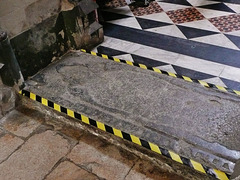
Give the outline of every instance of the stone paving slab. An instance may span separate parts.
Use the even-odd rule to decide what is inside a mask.
[[[86,180],[100,180],[97,176],[83,169],[82,169],[74,164],[68,161],[64,161],[55,169],[54,170],[50,175],[46,177],[46,180],[79,180],[77,179]]]
[[[240,158],[240,142],[237,140],[240,134],[238,123],[240,116],[240,101],[239,97],[229,94],[210,89],[204,88],[197,84],[189,83],[181,80],[123,64],[110,61],[101,58],[78,52],[67,54],[59,61],[52,64],[29,80],[26,89],[32,92],[63,106],[83,114],[91,118],[140,137],[146,140],[173,151],[181,155],[195,160],[201,163],[227,172],[232,173],[236,160]]]
[[[196,172],[191,169],[177,163],[173,164],[167,164],[165,160],[160,158],[151,158],[141,153],[116,142],[111,138],[102,136],[92,129],[86,129],[82,126],[74,126],[73,124],[64,122],[76,122],[71,119],[66,119],[62,116],[57,115],[46,109],[42,108],[42,112],[31,108],[41,108],[41,106],[28,104],[28,107],[19,106],[15,111],[10,112],[9,117],[4,119],[4,124],[0,122],[0,127],[2,130],[3,135],[0,136],[0,157],[4,157],[4,161],[0,161],[0,179],[9,180],[17,179],[32,180],[40,179],[49,180],[67,180],[71,179],[91,180],[134,179],[171,180],[173,179],[200,180],[203,176],[205,180],[210,180],[214,178]],[[15,119],[15,123],[19,125],[18,133],[22,133],[32,131],[27,138],[23,137],[18,137],[3,127],[10,127],[12,123],[12,118],[17,112],[22,115]],[[33,130],[31,123],[26,123],[24,127],[20,124],[26,119],[31,120],[31,122],[35,121],[41,125]],[[5,152],[9,149],[9,153]]]
[[[23,140],[19,138],[9,134],[6,134],[0,138],[0,145],[1,149],[0,156],[0,163],[4,160],[12,153],[21,145],[25,142]]]
[[[88,136],[82,137],[82,138],[80,143],[74,147],[72,151],[68,156],[69,159],[77,163],[78,165],[83,166],[91,172],[95,174],[99,177],[106,179],[116,179],[120,180],[125,178],[137,159],[137,157],[130,153],[123,152],[123,151],[115,146],[107,144],[103,141],[99,141],[97,137],[86,135]]]
[[[29,136],[41,123],[35,119],[36,120],[30,119],[32,118],[25,115],[27,114],[24,114],[16,110],[13,110],[11,113],[3,118],[0,123],[6,130],[16,135],[16,136],[25,137],[25,138]],[[19,119],[17,122],[16,119]]]
[[[152,163],[139,161],[137,162],[136,162],[134,166],[130,172],[128,174],[125,179],[126,180],[145,180],[158,179],[161,175],[161,180],[183,180],[184,178],[176,175],[172,175],[169,177],[168,173],[166,171],[162,170],[160,170],[154,166]]]
[[[13,154],[4,162],[0,164],[0,179],[31,179],[40,180],[44,178],[44,177],[59,160],[69,151],[70,147],[67,141],[58,135],[54,132],[50,131],[46,131],[46,132],[32,136],[20,149]]]

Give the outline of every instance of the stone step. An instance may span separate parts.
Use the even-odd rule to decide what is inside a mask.
[[[55,108],[63,112],[68,113],[68,109],[81,114],[104,124],[140,138],[177,154],[184,158],[178,161],[184,162],[185,158],[193,160],[198,162],[205,166],[218,169],[229,174],[233,172],[235,163],[240,157],[239,129],[238,122],[240,115],[239,109],[240,103],[239,97],[228,93],[221,92],[211,89],[204,88],[198,84],[189,83],[182,80],[138,68],[120,63],[114,62],[98,57],[79,52],[72,52],[63,57],[60,61],[53,63],[28,81],[25,90],[32,92],[31,98],[51,107],[53,102],[66,108],[61,109]],[[42,99],[34,95],[38,95],[46,99]],[[52,102],[47,103],[46,98]],[[165,155],[173,158],[171,154]],[[209,171],[205,169],[201,171]]]

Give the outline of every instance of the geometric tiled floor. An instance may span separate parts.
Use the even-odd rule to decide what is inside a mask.
[[[151,2],[149,7],[141,8],[135,8],[127,5],[126,0],[113,0],[106,4],[102,12],[102,15],[105,21],[104,27],[105,41],[93,51],[117,57],[141,63],[167,71],[175,73],[222,86],[226,86],[232,89],[240,90],[240,0],[160,0]]]

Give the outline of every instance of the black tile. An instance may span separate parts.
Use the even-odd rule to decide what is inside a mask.
[[[238,0],[210,0],[212,1],[223,2],[236,4],[240,4],[240,1]]]
[[[219,33],[211,31],[203,30],[195,28],[188,27],[177,25],[177,26],[181,31],[188,39],[200,37],[211,35],[216,34],[217,34]]]
[[[143,64],[149,66],[149,67],[153,67],[166,65],[168,64],[157,60],[156,60],[148,58],[133,54],[131,54],[132,57],[135,63],[139,64]],[[121,55],[128,54],[128,53],[114,49],[102,46],[99,46],[97,49],[100,54],[105,54],[109,56],[116,56]]]
[[[147,58],[133,54],[131,54],[133,59],[135,63],[142,64],[143,64],[150,67],[155,67],[160,66],[167,65],[167,63],[162,62],[148,58]]]
[[[106,36],[112,37],[148,46],[165,50],[190,56],[202,59],[227,65],[236,67],[240,67],[240,51],[208,44],[193,41],[175,37],[160,34],[131,28],[108,23],[106,23],[104,27],[104,31]]]
[[[106,21],[110,21],[120,19],[131,17],[132,16],[122,15],[124,14],[119,14],[111,12],[106,11],[102,11],[101,14],[105,22]]]
[[[203,73],[196,71],[181,67],[180,66],[172,65],[172,66],[178,75],[185,76],[192,78],[192,79],[201,80],[206,79],[213,78],[216,77],[205,73]]]
[[[240,82],[235,81],[227,79],[221,77],[220,79],[222,80],[227,87],[231,89],[240,91]]]
[[[102,46],[100,46],[97,48],[98,52],[98,53],[103,54],[105,54],[111,56],[117,56],[121,55],[128,54],[128,53],[114,49]]]
[[[188,1],[184,0],[164,0],[160,2],[170,3],[182,5],[188,6],[192,6],[191,5]]]
[[[225,34],[226,38],[227,36],[229,40],[230,39],[239,49],[240,47],[240,37],[238,36],[236,36]]]
[[[142,29],[147,29],[151,28],[160,27],[171,25],[173,24],[163,22],[159,22],[157,21],[151,20],[140,18],[136,18],[138,22]]]
[[[234,11],[223,3],[216,3],[218,4],[213,4],[201,6],[198,7],[202,8],[215,10],[228,12],[233,13],[235,13],[235,11]]]

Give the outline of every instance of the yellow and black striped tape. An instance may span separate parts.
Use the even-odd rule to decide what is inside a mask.
[[[150,70],[158,73],[167,75],[173,77],[182,79],[189,82],[192,82],[200,84],[205,87],[210,88],[216,89],[221,91],[226,92],[232,93],[240,96],[240,91],[234,90],[230,88],[226,87],[224,87],[217,85],[205,82],[205,81],[193,79],[189,77],[181,75],[180,75],[173,73],[161,70],[157,68],[147,66],[143,64],[139,64],[134,62],[129,61],[120,59],[103,54],[97,53],[92,51],[88,51],[83,49],[81,49],[81,52],[89,53],[89,54],[101,57],[105,59],[114,60],[112,61],[124,63],[132,66],[141,67],[139,68]]]
[[[162,148],[155,144],[147,141],[136,136],[125,132],[121,130],[117,129],[98,121],[92,119],[84,115],[66,108],[51,101],[33,93],[26,90],[21,90],[19,93],[22,95],[27,97],[44,105],[52,108],[59,112],[66,114],[69,116],[89,125],[91,125],[99,129],[112,134],[116,136],[129,141],[146,148],[152,151],[167,157],[179,163],[184,164],[196,170],[205,174],[209,174],[210,175],[221,180],[228,180],[230,179],[230,175],[216,169],[211,168],[201,164],[193,160],[189,159],[188,159],[177,154],[172,151]]]

